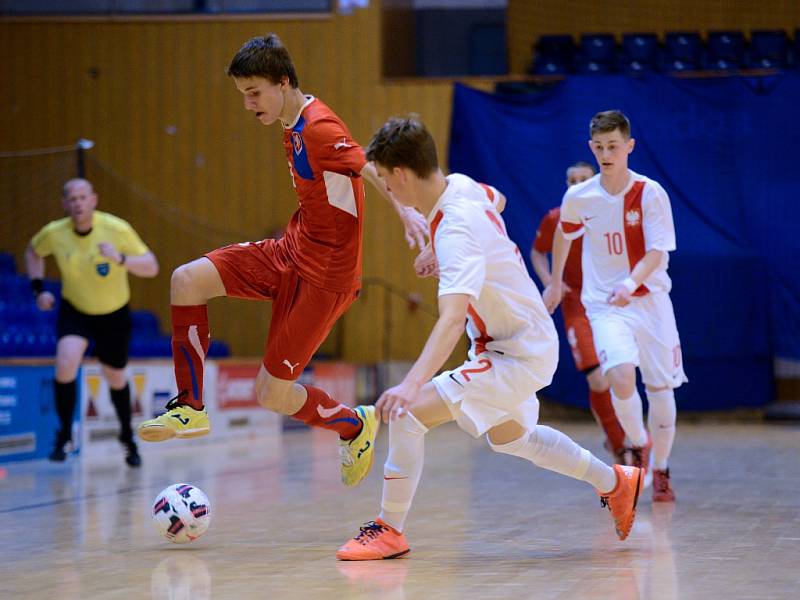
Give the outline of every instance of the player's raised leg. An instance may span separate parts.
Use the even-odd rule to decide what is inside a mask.
[[[202,399],[204,368],[204,363],[210,342],[207,306],[208,299],[226,295],[225,287],[215,265],[208,258],[204,257],[180,267],[173,272],[171,283],[172,347],[178,394],[167,405],[167,412],[159,417],[142,422],[137,429],[141,440],[152,442],[163,441],[174,437],[189,438],[209,434],[210,424]]]
[[[310,426],[335,431],[339,436],[342,482],[349,486],[356,485],[367,475],[373,463],[375,439],[379,424],[375,416],[375,407],[368,406],[349,407],[333,399],[322,389],[314,386],[297,383],[294,379],[284,379],[273,376],[263,364],[256,379],[256,395],[260,404],[270,410],[289,416]],[[299,376],[304,365],[294,364],[294,376]]]
[[[487,437],[490,446],[494,451],[523,458],[538,466],[588,483],[594,487],[601,499],[602,506],[607,506],[611,512],[619,539],[624,541],[630,532],[635,516],[635,512],[642,485],[642,471],[635,467],[616,465],[612,468],[601,461],[562,432],[542,425],[536,425],[532,431],[528,431],[521,425],[513,421],[508,421],[489,430]]]

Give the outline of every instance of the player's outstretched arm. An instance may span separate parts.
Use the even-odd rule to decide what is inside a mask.
[[[442,367],[463,335],[468,306],[471,297],[466,294],[447,294],[439,297],[439,317],[420,355],[401,383],[385,391],[376,403],[376,407],[385,423],[403,414],[416,398],[422,386],[430,380]]]
[[[561,234],[560,227],[556,229],[553,239],[553,251],[551,279],[550,283],[545,289],[542,295],[546,308],[551,314],[555,311],[563,296],[562,279],[567,256],[571,246],[572,241]]]
[[[421,278],[433,276],[438,278],[439,272],[438,262],[432,247],[432,246],[429,242],[421,251],[414,261],[414,267],[416,275]]]
[[[533,248],[531,251],[530,257],[533,268],[537,276],[542,283],[542,285],[546,287],[550,284],[551,278],[550,271],[550,267],[547,254],[540,252]]]
[[[416,247],[422,251],[426,245],[425,238],[429,236],[429,231],[426,218],[413,208],[404,206],[397,201],[391,194],[383,181],[379,176],[374,166],[371,162],[367,162],[360,173],[363,178],[371,183],[378,191],[395,209],[404,225],[405,231],[405,236],[410,248]]]

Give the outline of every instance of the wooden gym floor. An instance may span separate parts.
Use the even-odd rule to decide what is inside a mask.
[[[450,424],[428,434],[425,472],[405,530],[413,552],[405,559],[365,563],[341,563],[333,558],[337,546],[356,533],[359,524],[378,515],[386,434],[381,432],[376,468],[360,487],[351,490],[340,485],[334,437],[324,432],[295,431],[270,439],[221,443],[211,440],[179,441],[143,448],[144,466],[137,471],[125,467],[118,449],[102,458],[71,458],[63,465],[41,461],[0,465],[0,597],[67,600],[92,598],[204,600],[208,598],[441,599],[487,598],[600,599],[786,599],[800,596],[800,428],[788,426],[680,424],[671,466],[678,499],[676,506],[651,505],[649,489],[643,495],[634,530],[626,543],[615,540],[610,516],[589,486],[536,468],[522,460],[495,454]],[[174,482],[191,482],[206,491],[213,505],[213,521],[206,535],[193,544],[178,546],[162,541],[150,522],[150,502],[163,487]],[[555,424],[605,460],[598,429],[588,424]]]

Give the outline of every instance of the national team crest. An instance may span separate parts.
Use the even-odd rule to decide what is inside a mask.
[[[101,277],[105,277],[109,274],[110,270],[110,264],[106,262],[96,264],[96,271]]]
[[[293,131],[291,135],[292,143],[296,154],[300,154],[303,148],[303,141],[301,136],[299,132]]]
[[[636,210],[629,210],[625,215],[626,225],[632,227],[639,225],[641,218],[641,213]]]

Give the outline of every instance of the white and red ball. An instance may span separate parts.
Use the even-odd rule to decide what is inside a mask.
[[[160,533],[170,542],[180,544],[191,542],[201,536],[207,529],[210,523],[211,505],[205,493],[193,485],[182,483],[177,483],[169,486],[160,492],[153,503],[153,520]]]

